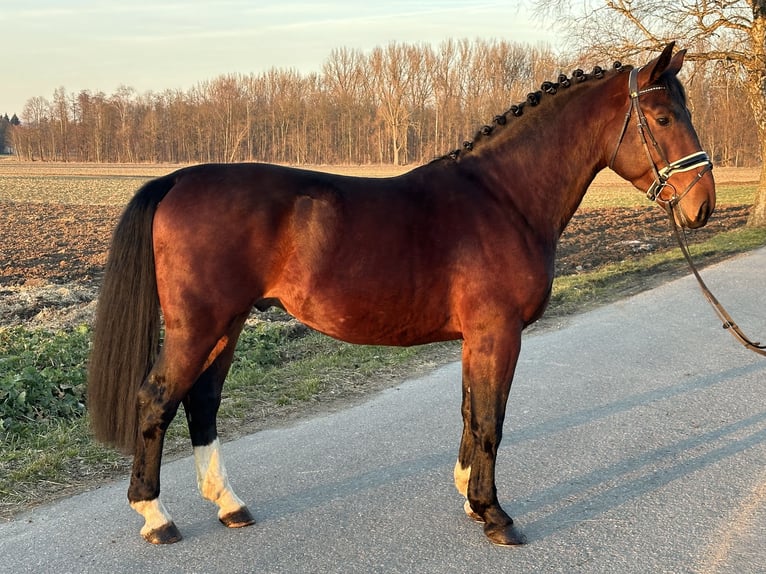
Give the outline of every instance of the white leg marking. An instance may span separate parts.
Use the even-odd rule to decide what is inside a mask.
[[[219,508],[218,516],[220,518],[238,510],[246,505],[238,497],[230,487],[225,467],[221,458],[219,440],[215,439],[210,445],[194,448],[194,454],[198,487],[202,497],[217,504]]]
[[[473,519],[479,521],[483,521],[481,517],[475,512],[473,510],[467,498],[467,492],[471,471],[471,466],[464,468],[459,461],[455,464],[454,473],[455,484],[457,489],[466,499],[464,503],[464,510],[467,515]]]
[[[454,475],[455,485],[460,494],[467,498],[467,491],[471,470],[470,466],[464,468],[459,461],[457,461],[454,470]]]
[[[172,522],[172,518],[165,508],[160,499],[156,498],[148,501],[131,502],[129,505],[145,519],[145,523],[140,532],[142,536],[146,537],[150,533]]]

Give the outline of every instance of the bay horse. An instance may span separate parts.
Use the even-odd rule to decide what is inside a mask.
[[[715,207],[715,187],[709,158],[701,149],[678,77],[686,53],[669,44],[658,57],[639,68],[620,66],[559,76],[480,130],[464,148],[393,178],[355,178],[267,164],[199,165],[182,169],[144,184],[128,204],[114,232],[98,304],[88,374],[88,405],[95,437],[135,456],[127,499],[146,521],[140,532],[151,543],[174,543],[182,536],[160,500],[160,465],[165,431],[183,402],[193,449],[201,496],[217,504],[219,521],[231,528],[253,524],[253,515],[230,487],[217,438],[216,415],[237,339],[251,310],[278,306],[317,331],[351,343],[405,346],[462,338],[462,435],[453,477],[467,514],[483,524],[485,535],[496,545],[522,544],[524,537],[497,501],[495,467],[510,387],[520,350],[522,330],[541,316],[551,295],[557,241],[597,173],[608,166],[671,212],[679,225],[692,229],[704,225]],[[164,340],[160,346],[161,315],[164,319]]]

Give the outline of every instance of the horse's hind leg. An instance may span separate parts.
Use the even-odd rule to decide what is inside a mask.
[[[204,498],[213,502],[219,507],[218,518],[226,527],[234,528],[252,525],[255,521],[248,509],[231,488],[221,454],[216,425],[216,416],[220,403],[223,384],[232,361],[237,339],[246,316],[243,316],[230,331],[226,345],[219,355],[197,380],[183,401],[193,448],[199,491]]]
[[[164,345],[156,362],[138,392],[139,428],[128,495],[131,507],[144,517],[145,523],[141,530],[142,536],[151,543],[160,544],[174,543],[181,538],[180,533],[159,499],[160,489],[160,467],[165,434],[183,398],[187,396],[194,383],[226,347],[228,340],[225,335],[218,338],[167,327]]]
[[[167,346],[160,353],[157,361],[138,392],[139,430],[134,454],[133,467],[128,495],[131,507],[144,517],[145,523],[141,530],[141,535],[149,542],[156,544],[168,544],[181,540],[181,535],[159,498],[160,488],[160,466],[165,433],[176,412],[180,402],[179,395],[185,394],[185,389],[180,394],[177,390],[177,380],[168,367]]]

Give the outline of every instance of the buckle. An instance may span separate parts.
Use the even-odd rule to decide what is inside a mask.
[[[646,193],[646,198],[653,202],[657,200],[657,198],[667,184],[667,179],[661,176],[661,179],[657,179],[651,184]]]

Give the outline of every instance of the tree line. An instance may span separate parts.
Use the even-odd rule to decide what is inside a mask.
[[[291,69],[273,69],[257,74],[231,74],[200,82],[191,89],[141,93],[123,85],[110,95],[84,90],[70,94],[62,87],[55,90],[51,99],[36,96],[28,100],[16,125],[8,124],[9,140],[18,157],[25,160],[103,162],[164,162],[179,163],[257,161],[296,164],[418,164],[449,152],[474,134],[479,127],[563,71],[572,71],[549,48],[528,46],[506,41],[448,40],[435,47],[423,44],[390,43],[367,52],[345,48],[332,50],[319,72],[303,74]],[[724,66],[696,62],[687,81],[690,104],[702,143],[718,165],[752,165],[760,161],[756,129],[746,110],[743,79]]]

